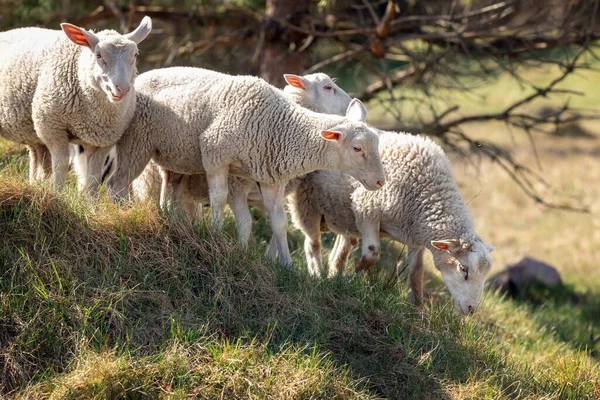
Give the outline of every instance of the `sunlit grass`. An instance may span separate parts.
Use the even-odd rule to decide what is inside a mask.
[[[396,281],[388,274],[402,252],[402,246],[386,244],[382,263],[388,268],[377,285],[353,275],[327,280],[307,276],[300,232],[291,230],[289,235],[296,272],[287,272],[262,257],[270,230],[264,215],[255,210],[255,238],[247,250],[235,245],[234,223],[229,217],[223,232],[213,233],[205,223],[190,227],[175,216],[164,215],[151,205],[115,206],[104,196],[97,202],[78,196],[72,186],[58,196],[49,186],[27,184],[27,154],[22,147],[0,141],[0,396],[23,399],[38,398],[351,398],[600,399],[600,273],[597,263],[600,234],[600,171],[600,140],[535,135],[542,175],[553,187],[543,192],[553,200],[586,204],[592,211],[591,215],[551,210],[531,202],[491,160],[462,159],[450,154],[455,176],[483,238],[496,246],[494,273],[526,253],[558,267],[566,287],[512,298],[486,291],[481,310],[471,318],[458,317],[439,274],[428,266],[426,302],[422,312],[411,305],[405,270]],[[528,138],[518,131],[512,139],[501,123],[467,126],[467,134],[487,138],[511,149],[518,160],[537,169],[537,162]],[[487,90],[490,110],[522,95],[513,86],[508,95],[492,89],[502,87],[502,81]],[[599,78],[588,73],[567,82],[574,89],[586,89],[590,107],[600,94],[588,90]],[[591,123],[584,127],[594,135],[599,124]],[[332,236],[328,235],[323,245],[331,248]]]

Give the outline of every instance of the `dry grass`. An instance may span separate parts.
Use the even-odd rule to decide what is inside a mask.
[[[545,260],[559,268],[567,287],[514,299],[487,292],[481,312],[467,319],[455,316],[447,291],[431,267],[427,278],[429,302],[421,313],[410,305],[405,282],[371,285],[362,278],[315,279],[306,275],[300,235],[293,231],[290,236],[297,272],[287,273],[262,257],[267,229],[263,217],[256,222],[257,241],[247,251],[235,246],[231,219],[223,232],[214,233],[202,225],[192,227],[149,206],[116,207],[105,199],[91,203],[71,192],[58,195],[48,188],[25,184],[27,161],[22,148],[0,141],[0,396],[12,398],[259,398],[562,399],[600,398],[600,271],[594,266],[598,256],[600,199],[599,173],[600,139],[578,139],[543,136],[535,138],[544,176],[559,192],[547,192],[554,200],[585,203],[594,212],[586,215],[546,209],[527,199],[502,171],[488,161],[452,159],[455,175],[483,237],[495,245],[496,270],[526,254]],[[469,126],[469,133],[493,139],[504,146],[513,146],[517,158],[535,167],[535,159],[527,138],[515,131],[515,140],[504,134],[502,126],[487,124]],[[390,246],[394,253],[384,261],[391,264],[399,251]],[[591,123],[586,129],[594,133],[600,126]]]

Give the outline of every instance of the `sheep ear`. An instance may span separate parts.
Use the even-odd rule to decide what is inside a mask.
[[[321,130],[321,135],[325,140],[334,141],[339,141],[342,137],[343,136],[341,132],[337,131],[335,131],[323,130],[322,132]]]
[[[488,252],[490,253],[494,251],[495,250],[495,246],[491,245],[486,243],[485,245]]]
[[[133,32],[123,35],[128,39],[138,44],[146,38],[152,29],[152,22],[150,17],[145,16],[140,23],[140,24]]]
[[[283,74],[284,78],[287,83],[292,86],[298,88],[305,90],[307,90],[309,86],[309,82],[304,78],[300,76],[291,74]]]
[[[96,35],[72,24],[66,23],[62,23],[60,26],[66,35],[70,40],[76,44],[90,48],[93,51],[100,40]]]
[[[351,120],[355,122],[366,122],[367,112],[366,108],[362,102],[359,99],[355,98],[350,102],[346,112],[346,117]]]
[[[451,254],[453,254],[462,249],[459,239],[446,239],[448,240],[431,241],[431,245],[436,248],[440,250],[444,250]]]

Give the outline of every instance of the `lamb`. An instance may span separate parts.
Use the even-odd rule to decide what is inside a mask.
[[[34,28],[22,28],[0,33],[0,117],[0,136],[27,145],[30,152],[30,181],[45,179],[51,168],[54,184],[60,189],[64,184],[69,164],[69,142],[82,145],[86,153],[85,175],[81,178],[82,188],[94,193],[97,189],[104,162],[111,146],[117,142],[132,118],[135,107],[134,80],[137,73],[135,64],[139,43],[151,32],[151,20],[146,16],[132,33],[123,35],[111,30],[94,33],[67,23],[61,24],[62,31]]]
[[[201,205],[209,203],[208,185],[204,174],[187,176],[163,170],[155,162],[150,161],[140,176],[133,181],[131,187],[133,198],[137,201],[152,201],[163,207],[171,207],[180,208],[185,216],[193,222],[200,218]],[[284,89],[285,93],[295,102],[312,111],[329,114],[344,115],[351,99],[344,90],[337,86],[329,76],[323,73],[316,73],[304,76],[285,74],[284,78],[288,84]],[[247,212],[248,200],[252,206],[263,207],[258,187],[255,182],[232,175],[229,179],[229,195],[228,202],[233,211],[240,235],[240,242],[246,245],[249,238],[251,227],[251,219]],[[244,200],[241,196],[252,198]],[[161,186],[164,192],[161,197]]]
[[[381,132],[379,145],[382,162],[387,175],[387,185],[379,191],[367,192],[350,177],[336,171],[316,171],[298,180],[297,186],[288,198],[293,222],[306,236],[305,249],[309,270],[315,274],[323,271],[320,250],[320,228],[323,217],[329,229],[339,235],[330,258],[329,275],[342,271],[357,237],[362,238],[362,257],[356,267],[357,271],[366,270],[376,262],[380,255],[380,236],[403,242],[409,247],[410,284],[417,303],[421,303],[423,295],[423,255],[426,248],[432,252],[435,264],[454,299],[457,311],[466,315],[474,312],[480,301],[486,276],[491,269],[493,261],[490,253],[494,248],[483,241],[475,231],[472,218],[454,182],[450,165],[442,149],[429,138],[391,132]]]
[[[378,134],[365,125],[366,110],[360,101],[353,100],[345,117],[318,114],[296,105],[281,92],[258,77],[233,76],[195,68],[176,67],[147,72],[139,77],[136,86],[139,104],[131,124],[118,144],[119,166],[108,182],[109,193],[117,200],[126,194],[129,183],[140,174],[151,157],[166,170],[184,174],[195,174],[206,172],[214,224],[217,228],[222,224],[223,214],[228,195],[228,173],[259,182],[263,201],[269,215],[281,266],[291,266],[291,258],[287,244],[286,220],[283,205],[283,189],[287,181],[297,176],[319,169],[331,169],[347,171],[369,189],[374,191],[384,185],[385,180],[378,152]]]

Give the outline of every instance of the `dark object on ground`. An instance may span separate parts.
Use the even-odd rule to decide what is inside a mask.
[[[500,272],[491,277],[488,281],[487,285],[492,288],[499,289],[504,292],[510,293],[512,296],[516,296],[521,292],[529,287],[535,287],[554,288],[562,286],[562,281],[558,272],[555,268],[543,262],[530,257],[524,257],[519,261],[512,265],[507,266],[506,270]]]

